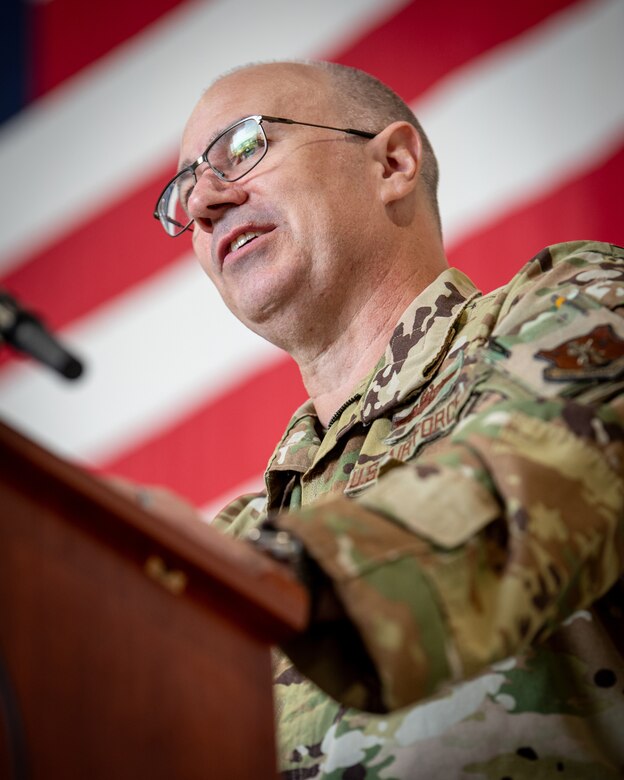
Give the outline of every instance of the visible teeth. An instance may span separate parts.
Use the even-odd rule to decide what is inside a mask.
[[[254,238],[263,234],[260,232],[248,232],[240,235],[234,240],[230,243],[230,251],[234,251],[241,247],[249,241]]]

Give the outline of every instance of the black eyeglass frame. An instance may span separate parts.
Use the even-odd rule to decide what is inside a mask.
[[[262,122],[305,126],[331,130],[370,139],[374,138],[378,133],[369,132],[351,128],[342,128],[266,115],[250,115],[236,121],[227,127],[213,139],[202,154],[195,162],[179,171],[166,185],[159,195],[153,215],[162,225],[167,235],[174,238],[179,236],[191,227],[194,222],[193,218],[184,226],[170,219],[163,212],[162,217],[159,207],[164,195],[179,177],[190,172],[194,174],[199,165],[206,163],[217,177],[223,181],[234,182],[244,177],[260,163],[268,151],[268,140]],[[219,140],[237,126],[249,121],[254,120],[260,129],[264,138],[264,148],[262,153],[249,169],[242,174],[233,178],[229,178],[221,171],[212,165],[208,157],[210,151]],[[172,235],[167,229],[164,223],[165,219],[181,228],[179,232]]]

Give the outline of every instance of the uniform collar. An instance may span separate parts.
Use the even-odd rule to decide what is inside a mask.
[[[368,424],[381,415],[390,407],[397,404],[426,382],[447,351],[456,331],[456,324],[461,314],[471,300],[480,295],[479,291],[467,276],[455,268],[447,268],[411,303],[398,322],[385,352],[383,360],[375,369],[362,397],[360,419],[364,424]]]
[[[371,373],[353,390],[352,401],[330,427],[322,442],[317,434],[321,427],[310,398],[295,412],[283,437],[276,449],[270,463],[271,470],[305,471],[312,461],[316,461],[332,448],[337,440],[358,421],[368,425],[388,409],[400,402],[426,382],[447,351],[456,331],[457,321],[468,303],[480,294],[470,279],[457,269],[448,268],[417,296],[399,319],[383,356]]]

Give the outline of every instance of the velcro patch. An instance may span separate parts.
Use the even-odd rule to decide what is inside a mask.
[[[624,340],[618,336],[610,324],[598,326],[586,334],[568,340],[549,350],[542,350],[536,353],[537,358],[547,361],[550,365],[543,370],[544,378],[553,381],[566,381],[578,379],[614,379],[624,374]]]
[[[475,388],[473,382],[466,383],[462,381],[454,387],[452,392],[441,401],[427,405],[416,403],[414,408],[421,410],[421,415],[408,414],[401,420],[403,424],[392,430],[383,443],[389,447],[386,451],[360,459],[353,469],[344,491],[346,495],[355,495],[368,488],[375,483],[387,464],[393,461],[407,462],[426,444],[442,436],[455,426],[459,413]]]

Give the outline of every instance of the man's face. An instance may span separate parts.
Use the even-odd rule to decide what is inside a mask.
[[[242,321],[280,345],[284,338],[271,330],[274,323],[303,329],[328,304],[328,310],[343,298],[358,270],[355,266],[370,230],[372,171],[364,140],[329,130],[264,123],[270,149],[262,161],[246,177],[231,183],[220,181],[204,163],[197,169],[198,181],[189,201],[190,214],[198,221],[193,234],[194,251],[230,309]],[[187,124],[179,158],[188,162],[197,159],[215,134],[242,117],[261,113],[338,126],[348,124],[333,105],[322,73],[284,65],[270,65],[241,71],[217,83],[204,95]],[[232,245],[242,234],[258,234],[239,248]]]

